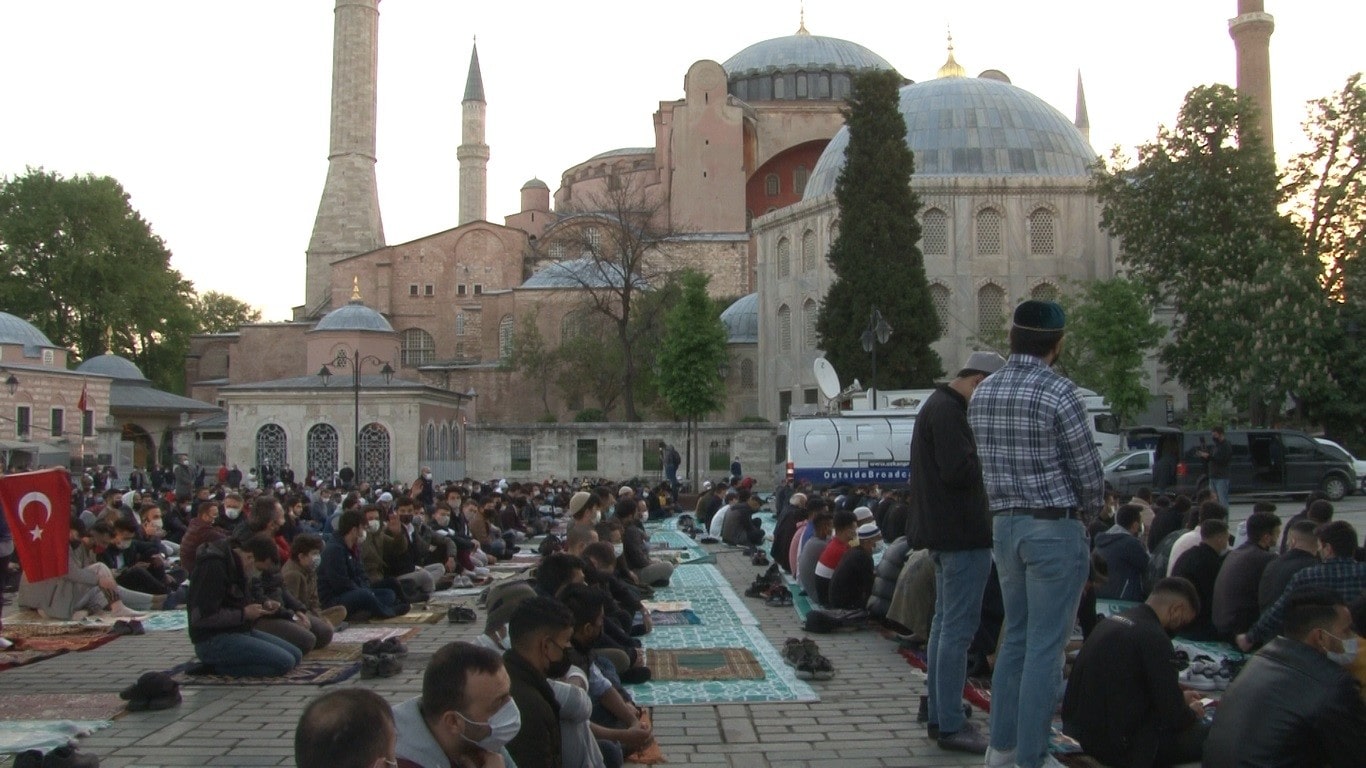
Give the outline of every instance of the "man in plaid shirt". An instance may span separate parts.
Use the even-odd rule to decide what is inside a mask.
[[[969,418],[982,463],[984,482],[993,519],[993,551],[1005,605],[1005,628],[992,680],[991,743],[986,758],[987,768],[1054,768],[1061,765],[1047,752],[1052,717],[1060,694],[1064,646],[1070,634],[1090,564],[1084,517],[1099,510],[1103,501],[1104,479],[1086,408],[1073,383],[1050,369],[1061,353],[1065,329],[1065,311],[1055,302],[1028,300],[1015,309],[1010,333],[1010,357],[1006,365],[980,385],[969,405]]]
[[[1289,595],[1299,589],[1314,587],[1330,589],[1349,605],[1366,593],[1366,564],[1355,561],[1358,539],[1354,528],[1346,521],[1334,521],[1321,526],[1316,533],[1319,544],[1319,555],[1323,563],[1308,566],[1295,574],[1280,597],[1263,612],[1256,624],[1246,633],[1235,638],[1238,645],[1245,653],[1269,641],[1282,631],[1285,606]]]

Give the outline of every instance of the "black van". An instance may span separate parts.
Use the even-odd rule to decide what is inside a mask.
[[[1303,432],[1277,429],[1228,430],[1225,436],[1232,450],[1230,469],[1230,495],[1282,495],[1305,494],[1319,489],[1335,502],[1357,487],[1358,482],[1353,465],[1335,456]],[[1213,442],[1210,431],[1184,431],[1172,428],[1140,427],[1128,430],[1128,445],[1134,449],[1144,448],[1155,450],[1153,488],[1190,495],[1208,485],[1206,462],[1197,454]]]

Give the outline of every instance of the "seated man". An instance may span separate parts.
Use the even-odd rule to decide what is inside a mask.
[[[410,496],[404,495],[395,500],[395,514],[391,514],[387,533],[394,536],[402,546],[393,553],[386,553],[386,568],[388,573],[400,581],[412,583],[421,595],[428,597],[436,588],[436,582],[444,576],[446,571],[443,557],[437,562],[428,562],[434,547],[430,530],[417,512],[419,508]]]
[[[737,504],[738,492],[735,488],[726,492],[722,506],[712,515],[708,525],[707,534],[716,540],[721,540],[731,509]]]
[[[843,557],[857,539],[858,519],[853,510],[841,509],[836,512],[833,518],[833,535],[820,556],[814,572],[816,593],[811,597],[822,606],[828,606],[830,580]]]
[[[394,707],[393,714],[397,730],[395,753],[399,768],[450,768],[454,766],[477,766],[481,768],[499,768],[511,764],[504,747],[521,731],[521,717],[518,706],[512,699],[510,678],[500,654],[486,648],[463,642],[454,642],[440,648],[432,657],[423,675],[421,694]]]
[[[323,540],[315,534],[299,534],[291,543],[291,558],[281,569],[284,588],[302,603],[308,613],[323,618],[336,630],[344,621],[347,615],[345,606],[324,608],[318,595],[317,574],[322,558]]]
[[[351,508],[339,517],[336,526],[336,533],[324,548],[317,573],[318,593],[323,607],[344,606],[350,616],[358,620],[375,616],[386,618],[408,612],[408,606],[392,589],[372,588],[361,564],[359,549],[368,535],[361,512]]]
[[[1201,601],[1198,617],[1181,632],[1181,638],[1199,641],[1214,641],[1220,638],[1212,620],[1212,607],[1214,586],[1223,562],[1223,555],[1229,547],[1229,529],[1225,520],[1210,519],[1199,525],[1200,543],[1180,556],[1173,570],[1173,576],[1188,579],[1195,587]]]
[[[1096,592],[1097,598],[1131,601],[1139,601],[1144,599],[1146,592],[1143,586],[1143,579],[1149,563],[1149,555],[1142,541],[1142,508],[1133,504],[1120,505],[1116,512],[1114,525],[1096,536],[1094,550],[1106,562],[1108,579]]]
[[[1258,591],[1261,578],[1268,564],[1277,557],[1271,550],[1279,539],[1280,523],[1278,516],[1268,512],[1255,512],[1246,521],[1246,540],[1242,545],[1227,554],[1217,576],[1213,595],[1212,618],[1221,639],[1231,640],[1237,635],[1247,631],[1256,621],[1260,612],[1258,606]]]
[[[857,528],[857,544],[849,549],[841,558],[830,579],[827,607],[834,609],[865,610],[872,592],[875,576],[872,554],[881,539],[881,532],[873,521]]]
[[[92,537],[86,534],[85,527],[78,518],[71,522],[69,535],[71,546],[68,562],[68,572],[64,575],[30,583],[26,574],[22,576],[15,602],[20,606],[33,609],[45,618],[66,620],[83,618],[89,614],[107,611],[112,618],[144,618],[122,602],[126,595],[141,596],[150,608],[151,596],[126,590],[118,585],[107,565],[98,561]],[[108,533],[112,535],[112,528],[98,522]]]
[[[256,620],[280,610],[281,606],[273,601],[255,602],[252,597],[251,578],[258,556],[263,562],[275,555],[275,544],[268,536],[256,535],[244,541],[232,540],[205,545],[201,550],[191,577],[187,604],[189,624],[188,632],[198,658],[219,674],[236,677],[249,676],[280,676],[293,669],[302,659],[302,652],[291,643],[253,628]]]
[[[301,716],[294,736],[294,754],[296,768],[382,768],[393,764],[396,731],[393,714],[386,700],[371,690],[356,687],[334,690],[320,696],[310,703]]]
[[[799,524],[805,521],[809,515],[806,509],[807,496],[802,493],[793,493],[782,510],[775,519],[774,538],[769,553],[773,561],[779,564],[780,569],[789,574],[794,572],[795,564],[790,558],[791,546]]]
[[[1286,525],[1285,537],[1288,547],[1266,566],[1259,583],[1257,595],[1259,615],[1279,599],[1296,573],[1308,567],[1319,564],[1317,531],[1318,524],[1310,520],[1304,519]]]
[[[721,529],[721,538],[723,542],[737,546],[756,547],[764,541],[764,532],[754,514],[758,512],[761,503],[759,499],[751,493],[750,489],[741,487],[737,492],[736,501],[726,513]]]
[[[816,594],[816,571],[820,560],[831,539],[833,531],[833,513],[823,508],[813,514],[806,529],[813,533],[801,547],[798,556],[796,576],[803,592],[814,601]]]
[[[333,626],[319,615],[310,612],[305,604],[285,587],[278,551],[268,558],[258,559],[256,563],[257,578],[252,581],[253,598],[258,602],[268,602],[281,606],[274,614],[262,616],[256,623],[255,628],[290,642],[306,654],[315,649],[325,647],[331,642],[333,635]]]
[[[620,520],[623,527],[622,539],[623,547],[623,556],[629,569],[635,573],[639,582],[655,587],[667,587],[675,567],[671,563],[653,560],[650,555],[649,539],[640,516],[640,505],[635,499],[624,499],[615,506],[616,518]]]
[[[1254,647],[1268,641],[1280,632],[1286,600],[1295,590],[1310,587],[1331,589],[1345,604],[1354,601],[1366,591],[1366,563],[1356,561],[1357,536],[1353,527],[1345,521],[1334,521],[1321,526],[1316,532],[1322,563],[1301,570],[1291,578],[1284,594],[1260,616],[1256,624],[1246,633],[1237,637],[1236,642],[1242,650],[1249,651]]]
[[[198,504],[195,508],[197,514],[190,519],[187,530],[181,540],[180,558],[182,566],[188,574],[193,571],[198,548],[205,544],[228,538],[229,532],[217,523],[219,516],[219,507],[216,502],[209,501]]]
[[[1157,583],[1146,602],[1100,622],[1083,645],[1069,678],[1062,706],[1064,732],[1078,740],[1086,753],[1107,765],[1126,768],[1144,768],[1199,761],[1207,733],[1199,692],[1183,693],[1178,684],[1178,672],[1172,663],[1174,651],[1169,635],[1194,619],[1199,610],[1199,598],[1192,583],[1180,578],[1165,578]]]
[[[521,601],[509,620],[509,635],[512,648],[502,657],[511,681],[511,694],[521,715],[522,728],[506,746],[517,766],[563,766],[559,706],[548,680],[562,678],[571,666],[573,616],[569,609],[552,598],[537,596]]]
[[[123,588],[152,595],[152,608],[160,609],[165,600],[165,596],[177,586],[167,573],[165,557],[155,543],[139,540],[137,536],[138,526],[128,519],[120,517],[113,522],[113,536],[109,536],[109,525],[99,522],[91,529],[96,549],[100,550],[99,559],[114,573],[116,582]]]
[[[1311,588],[1292,591],[1281,601],[1284,630],[1252,657],[1232,682],[1221,701],[1204,749],[1203,768],[1237,768],[1243,766],[1360,766],[1366,751],[1366,711],[1356,682],[1345,669],[1357,644],[1344,642],[1353,637],[1351,616],[1342,598],[1331,589]]]

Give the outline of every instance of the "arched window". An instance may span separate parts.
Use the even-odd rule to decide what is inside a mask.
[[[582,310],[571,310],[564,315],[561,322],[561,341],[566,341],[577,337],[583,333],[584,329],[584,315]]]
[[[793,188],[796,195],[803,195],[809,176],[809,169],[804,165],[797,165],[794,171],[794,181]]]
[[[740,365],[740,387],[747,390],[754,389],[756,385],[755,368],[755,362],[751,359],[747,357],[741,360]]]
[[[451,459],[450,450],[450,432],[448,424],[443,422],[440,428],[438,450],[438,460],[445,461]]]
[[[1030,214],[1027,220],[1030,255],[1043,255],[1050,256],[1056,254],[1056,226],[1055,217],[1052,211],[1046,208],[1038,208]]]
[[[803,304],[802,310],[803,314],[803,338],[805,349],[814,350],[817,345],[817,328],[818,306],[814,299],[808,298]]]
[[[948,255],[948,215],[943,211],[933,207],[924,213],[922,228],[922,247],[924,255]]]
[[[590,248],[596,251],[601,242],[601,236],[598,227],[594,226],[587,226],[584,231],[585,241]]]
[[[950,294],[948,287],[940,283],[931,283],[930,288],[931,301],[938,319],[941,336],[947,333],[949,328]]]
[[[361,429],[359,442],[360,466],[356,468],[358,473],[357,480],[374,484],[386,482],[390,479],[390,436],[388,430],[378,423],[370,423]]]
[[[450,459],[457,460],[461,458],[461,441],[462,427],[458,424],[453,424],[450,432],[449,455]]]
[[[1043,301],[1056,301],[1058,296],[1058,289],[1053,283],[1043,282],[1035,286],[1031,291],[1031,299]]]
[[[310,428],[306,436],[306,448],[308,469],[314,472],[316,478],[323,482],[330,482],[338,468],[338,433],[332,425],[320,422]]]
[[[786,238],[781,238],[778,243],[778,252],[777,256],[778,266],[778,277],[781,279],[790,277],[792,272],[791,253],[791,246],[790,241]]]
[[[816,270],[816,244],[814,231],[807,230],[802,234],[801,245],[801,264],[803,272],[811,272]]]
[[[514,320],[511,314],[503,316],[499,323],[498,334],[498,347],[500,360],[506,360],[511,357],[513,350]]]
[[[771,197],[780,195],[780,177],[776,174],[768,174],[765,179],[765,187],[766,195]]]
[[[1004,289],[993,283],[988,283],[979,289],[977,298],[978,334],[997,332],[1002,328],[1004,323],[1005,295]]]
[[[457,312],[455,319],[455,334],[458,336],[464,336],[466,333],[466,324],[467,322],[465,313],[463,312]]]
[[[779,351],[782,353],[790,353],[792,349],[791,309],[785,304],[779,307],[777,314],[779,333]]]
[[[260,427],[256,435],[256,444],[255,465],[260,473],[265,474],[260,468],[267,465],[278,471],[288,461],[287,438],[284,428],[277,424],[269,423]]]
[[[774,75],[773,82],[773,95],[775,99],[782,99],[786,98],[786,79],[782,74]]]
[[[423,460],[430,460],[436,458],[437,454],[436,433],[436,429],[434,423],[429,422],[425,431],[425,439]]]
[[[1002,254],[1002,214],[995,208],[986,208],[978,212],[976,223],[976,254],[989,256]]]
[[[401,365],[409,367],[428,364],[435,359],[435,349],[433,337],[427,332],[420,328],[411,328],[404,331],[401,338]]]

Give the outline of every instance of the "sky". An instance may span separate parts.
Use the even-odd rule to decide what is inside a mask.
[[[172,264],[199,289],[227,292],[261,309],[266,320],[285,320],[304,294],[304,258],[326,172],[334,0],[274,0],[252,4],[178,0],[3,0],[0,9],[0,176],[13,177],[34,166],[62,174],[112,175],[172,252]],[[653,145],[653,116],[660,102],[680,99],[687,68],[700,58],[723,61],[753,43],[795,33],[803,7],[798,0],[696,0],[674,4],[620,0],[469,2],[457,0],[384,0],[380,3],[377,176],[386,241],[395,245],[456,225],[460,110],[472,42],[477,37],[487,102],[488,218],[497,224],[518,209],[521,184],[536,176],[555,188],[564,169],[611,148]],[[997,68],[1071,118],[1078,70],[1084,78],[1093,145],[1100,154],[1153,139],[1159,125],[1172,123],[1185,93],[1194,85],[1234,81],[1234,47],[1227,31],[1237,0],[1067,0],[943,2],[912,0],[808,0],[803,11],[809,32],[862,43],[916,82],[932,78],[945,59],[945,30],[952,30],[957,59],[971,74]],[[1307,101],[1339,91],[1349,74],[1366,68],[1358,37],[1366,24],[1366,3],[1343,0],[1266,0],[1277,27],[1271,43],[1275,143],[1279,161],[1305,148],[1300,129]]]

